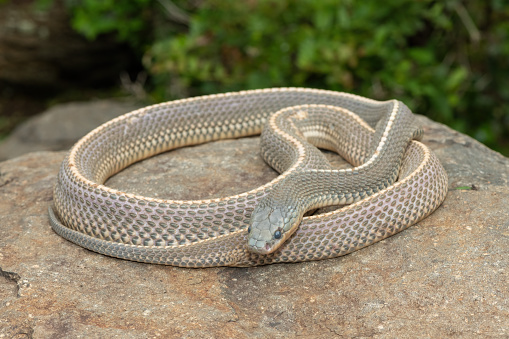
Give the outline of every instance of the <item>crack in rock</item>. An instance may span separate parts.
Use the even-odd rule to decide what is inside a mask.
[[[17,325],[7,330],[12,334],[8,334],[8,338],[23,339],[33,339],[34,332],[34,328],[30,326],[22,325]],[[4,338],[1,334],[0,337]]]
[[[6,186],[7,185],[14,181],[17,178],[10,176],[7,175],[10,173],[1,172],[0,170],[0,187]]]
[[[14,272],[5,271],[0,266],[0,276],[2,276],[8,280],[16,284],[16,293],[17,297],[21,297],[21,290],[30,286],[30,285],[26,279],[22,279],[20,275]]]
[[[12,337],[14,338],[20,338],[33,339],[34,329],[30,327],[28,328],[26,328],[19,332],[15,334],[16,335]]]

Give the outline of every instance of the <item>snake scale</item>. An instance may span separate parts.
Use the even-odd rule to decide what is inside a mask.
[[[423,132],[414,125],[414,116],[404,104],[396,100],[381,102],[346,93],[304,88],[277,88],[219,94],[173,101],[146,107],[121,116],[95,129],[75,144],[62,163],[54,190],[54,204],[49,209],[50,222],[55,232],[74,243],[98,253],[129,260],[186,267],[247,266],[326,259],[344,255],[397,233],[429,215],[442,203],[447,192],[447,175],[436,156],[418,140]],[[241,194],[217,199],[182,201],[159,199],[134,195],[104,186],[109,177],[135,162],[171,149],[223,139],[261,134],[262,157],[282,175],[263,186]],[[332,169],[320,151],[314,146],[335,151],[355,166],[348,169]],[[339,209],[322,214],[304,216],[306,212],[330,205],[341,205]]]

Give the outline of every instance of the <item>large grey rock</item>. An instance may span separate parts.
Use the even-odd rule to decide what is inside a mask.
[[[56,105],[42,113],[31,118],[16,128],[10,136],[0,143],[0,161],[6,160],[29,152],[40,151],[48,151],[65,150],[71,147],[77,140],[96,127],[120,115],[131,111],[141,107],[141,104],[131,99],[103,99],[84,102],[75,102]]]
[[[155,337],[202,338],[209,337],[262,338],[313,337],[317,338],[350,337],[410,338],[421,337],[501,338],[509,335],[509,160],[472,139],[422,117],[426,132],[425,143],[435,150],[449,174],[449,192],[443,205],[428,218],[399,234],[347,256],[324,261],[245,268],[185,269],[129,262],[100,255],[81,248],[57,236],[48,225],[47,210],[52,200],[52,187],[64,153],[32,153],[0,164],[0,337],[67,338],[151,338]],[[190,147],[154,157],[126,169],[109,180],[108,185],[149,196],[185,199],[214,197],[241,192],[265,183],[277,175],[258,157],[257,138],[246,138]]]

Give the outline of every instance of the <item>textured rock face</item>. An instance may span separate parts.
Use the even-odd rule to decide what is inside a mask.
[[[13,84],[25,87],[46,89],[50,88],[62,88],[74,83],[93,84],[118,81],[118,74],[131,63],[132,56],[125,47],[116,43],[112,37],[103,37],[94,42],[90,42],[72,30],[63,0],[56,0],[51,7],[46,10],[37,10],[36,1],[30,0],[0,2],[0,80]]]
[[[124,338],[170,337],[320,337],[509,337],[509,172],[509,160],[468,137],[421,117],[426,132],[424,142],[434,149],[448,172],[450,190],[443,205],[429,217],[399,234],[347,256],[324,261],[245,268],[185,269],[129,262],[103,256],[83,249],[57,236],[48,225],[47,210],[52,200],[52,187],[65,152],[47,152],[33,153],[0,163],[0,332],[0,337],[74,337],[101,338],[117,336]],[[180,199],[207,198],[239,193],[267,182],[278,175],[259,158],[257,137],[211,143],[173,151],[131,166],[109,180],[107,184],[120,189],[150,196]]]

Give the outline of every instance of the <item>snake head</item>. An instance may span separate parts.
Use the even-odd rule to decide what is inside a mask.
[[[268,254],[273,252],[281,246],[293,233],[297,228],[302,218],[299,214],[296,209],[290,206],[278,207],[266,206],[260,202],[255,208],[252,214],[249,225],[247,246],[249,251],[260,254]]]

